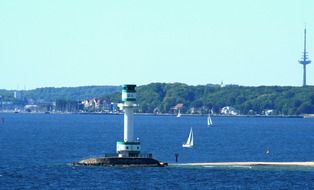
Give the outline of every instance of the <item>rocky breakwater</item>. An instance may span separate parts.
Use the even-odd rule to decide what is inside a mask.
[[[129,157],[125,158],[121,157],[94,157],[96,158],[91,158],[82,160],[76,163],[73,164],[76,165],[95,166],[131,166],[150,167],[163,167],[168,165],[167,163],[159,162],[159,161],[152,158],[144,158],[134,157],[136,158]]]

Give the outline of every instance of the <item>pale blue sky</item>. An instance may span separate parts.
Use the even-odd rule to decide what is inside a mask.
[[[193,85],[213,83],[218,85],[222,81],[226,84],[234,84],[250,86],[267,85],[279,85],[300,86],[302,82],[302,66],[297,62],[303,50],[303,29],[306,22],[308,30],[308,48],[310,59],[314,59],[314,0],[218,0],[214,1],[206,0],[97,0],[0,0],[0,60],[1,66],[0,89],[31,89],[39,87],[50,87],[96,85],[119,85],[125,83],[134,83],[140,85],[156,82],[181,82]],[[308,66],[308,84],[314,85],[314,62]]]

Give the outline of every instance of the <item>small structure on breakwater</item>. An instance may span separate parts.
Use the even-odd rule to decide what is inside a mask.
[[[116,154],[106,155],[102,157],[92,158],[87,159],[79,161],[74,165],[92,165],[113,166],[155,166],[159,167],[166,166],[167,163],[160,162],[152,157],[152,154],[140,154],[141,149],[141,145],[139,139],[134,139],[134,125],[133,127],[134,109],[138,106],[135,104],[136,100],[136,85],[132,85],[128,84],[129,85],[123,85],[122,94],[122,101],[124,102],[118,105],[120,109],[124,110],[124,139],[121,141],[117,141],[116,146]]]

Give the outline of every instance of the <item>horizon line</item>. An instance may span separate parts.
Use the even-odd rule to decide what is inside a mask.
[[[137,87],[142,86],[159,83],[162,84],[176,84],[176,83],[180,84],[184,84],[188,86],[205,86],[209,85],[225,87],[227,86],[231,86],[250,87],[303,87],[305,86],[286,85],[249,85],[231,84],[216,84],[212,83],[202,84],[193,84],[193,85],[181,82],[149,82],[151,83],[137,85]],[[106,85],[107,84],[101,85],[88,85],[70,86],[50,86],[38,87],[27,89],[12,89],[0,88],[0,90],[13,91],[29,91],[38,89],[49,88],[54,88],[58,89],[65,88],[72,88],[91,87],[121,87],[124,83],[120,85],[114,85],[110,84]],[[309,87],[314,86],[314,85],[307,85],[304,87]]]

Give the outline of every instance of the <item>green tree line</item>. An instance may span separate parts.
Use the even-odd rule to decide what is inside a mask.
[[[139,111],[151,113],[157,110],[162,113],[168,113],[173,111],[172,109],[176,104],[183,103],[184,105],[181,111],[184,112],[189,112],[192,108],[197,110],[201,113],[208,113],[209,109],[217,113],[225,106],[231,106],[239,110],[241,114],[260,114],[267,110],[274,110],[275,114],[292,115],[307,114],[314,113],[314,86],[309,86],[305,87],[269,86],[249,87],[234,85],[229,85],[221,88],[219,85],[205,85],[191,86],[180,83],[153,83],[137,87],[137,102],[139,105]],[[118,93],[116,93],[106,97],[116,100],[119,98]]]
[[[174,106],[182,102],[183,106],[180,112],[185,113],[191,112],[192,109],[200,113],[208,113],[210,109],[215,113],[219,113],[222,108],[226,106],[231,106],[239,110],[240,114],[261,114],[266,110],[274,110],[275,114],[292,115],[307,114],[314,113],[314,86],[301,87],[281,86],[264,86],[252,87],[233,85],[228,85],[224,87],[217,85],[202,85],[192,86],[181,83],[150,83],[152,84],[137,86],[137,104],[139,104],[138,112],[149,113],[157,112],[164,113],[172,113]],[[41,88],[33,90],[22,91],[23,97],[48,101],[58,101],[59,110],[70,109],[70,110],[78,108],[79,101],[92,98],[98,98],[112,102],[121,102],[121,87],[117,86],[88,86],[86,87],[52,88]],[[13,95],[14,91],[0,90],[1,100],[14,100]],[[70,103],[65,106],[64,100]]]
[[[62,87],[58,88],[52,87],[38,88],[31,90],[18,90],[23,98],[24,99],[42,100],[47,101],[65,100],[72,101],[77,101],[94,98],[95,97],[103,96],[105,94],[111,94],[115,92],[120,92],[121,88],[120,86],[82,86],[80,87]],[[3,101],[14,101],[14,96],[13,98],[14,90],[6,90],[0,89],[0,95]]]

